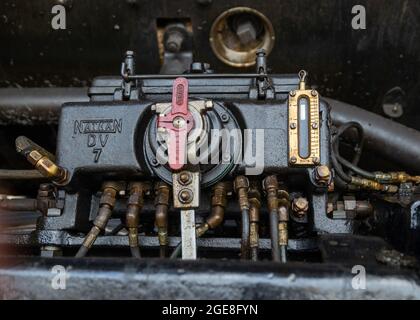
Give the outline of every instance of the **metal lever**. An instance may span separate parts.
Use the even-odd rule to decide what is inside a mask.
[[[194,120],[192,115],[188,108],[188,79],[180,77],[174,80],[173,87],[171,113],[160,115],[157,122],[158,130],[165,130],[169,135],[168,145],[169,165],[172,170],[180,170],[186,164],[187,142],[187,137],[194,124]]]

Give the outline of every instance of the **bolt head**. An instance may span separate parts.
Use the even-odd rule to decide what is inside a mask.
[[[178,195],[178,198],[181,203],[186,204],[191,203],[193,199],[193,193],[188,189],[184,189],[180,191]]]
[[[292,130],[296,129],[297,125],[296,127],[296,123],[292,122],[294,123],[290,123],[290,127]]]
[[[177,129],[182,128],[186,125],[186,122],[184,118],[179,116],[174,118],[173,123],[174,127],[179,128]]]
[[[290,96],[294,97],[296,95],[296,91],[294,90],[290,92]]]
[[[297,162],[297,158],[293,156],[294,157],[291,157],[289,161],[290,161],[291,164],[295,164]]]
[[[309,208],[309,204],[307,199],[303,197],[298,197],[300,198],[295,198],[292,203],[292,211],[299,217],[300,217],[304,216],[307,212]]]
[[[322,165],[315,168],[315,177],[318,183],[327,184],[329,181],[331,176],[331,172],[328,166]]]
[[[192,177],[191,173],[187,172],[188,171],[184,171],[180,173],[178,177],[179,182],[183,185],[187,185],[187,184],[191,183],[192,179]]]

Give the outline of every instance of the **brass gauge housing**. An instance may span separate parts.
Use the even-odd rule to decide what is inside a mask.
[[[289,164],[293,166],[313,166],[320,164],[320,136],[319,129],[320,125],[319,106],[319,93],[315,90],[307,90],[305,81],[307,73],[301,70],[299,73],[300,82],[298,90],[291,91],[289,94],[288,107],[288,121]]]

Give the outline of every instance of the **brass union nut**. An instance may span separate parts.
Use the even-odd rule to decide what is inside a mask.
[[[292,203],[292,211],[299,217],[300,217],[304,216],[307,212],[309,208],[309,204],[307,199],[303,197],[298,197],[300,198],[295,198]]]
[[[322,165],[321,166],[317,166],[315,169],[315,178],[317,182],[321,184],[326,185],[329,183],[331,176],[331,172],[328,166]]]

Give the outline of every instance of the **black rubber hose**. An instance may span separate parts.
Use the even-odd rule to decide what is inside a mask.
[[[243,209],[241,213],[242,217],[242,226],[241,247],[241,258],[244,259],[248,259],[249,257],[250,229],[249,209]]]
[[[376,154],[393,162],[408,170],[413,174],[420,174],[420,131],[415,130],[360,108],[336,100],[325,98],[324,100],[331,106],[331,117],[334,125],[339,126],[348,122],[353,121],[357,122],[363,127],[365,136],[365,148],[376,153]]]
[[[270,229],[271,239],[272,257],[273,261],[280,262],[280,254],[279,241],[278,220],[278,214],[277,210],[272,210],[270,213]]]
[[[362,127],[358,123],[354,122],[349,122],[339,127],[337,134],[333,137],[332,142],[332,155],[339,163],[352,171],[352,172],[369,179],[374,179],[375,175],[372,173],[362,169],[357,166],[357,164],[359,161],[364,143],[364,132]],[[339,149],[339,139],[347,130],[352,128],[355,128],[358,132],[359,137],[360,141],[355,148],[355,154],[353,158],[352,162],[349,161],[340,156]],[[333,164],[336,168],[335,160]],[[337,170],[339,171],[339,167]]]

